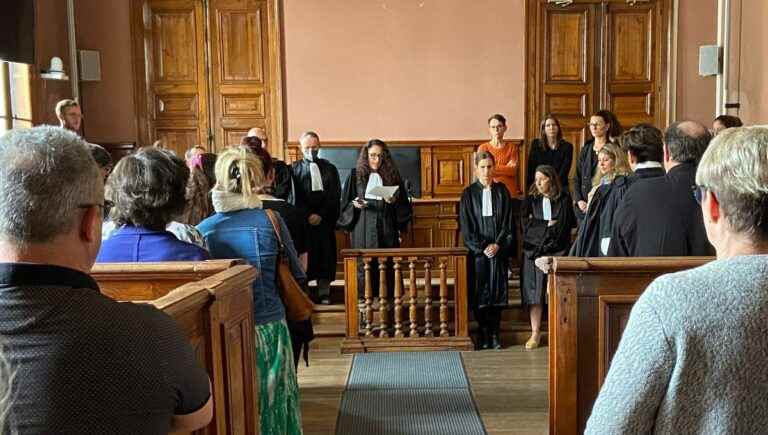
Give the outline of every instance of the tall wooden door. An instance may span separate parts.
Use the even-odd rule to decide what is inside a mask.
[[[283,123],[279,10],[280,2],[276,0],[132,0],[132,25],[134,52],[135,93],[140,142],[145,145],[161,139],[164,146],[181,154],[193,145],[199,144],[215,152],[238,142],[251,127],[265,127],[270,137],[271,153],[283,157],[284,127]]]
[[[267,2],[254,0],[210,0],[210,42],[211,52],[212,118],[216,150],[239,142],[250,127],[261,127],[267,129],[267,113],[269,97],[268,39]]]
[[[139,0],[134,2],[133,14],[134,66],[135,77],[142,79],[135,92],[139,129],[140,145],[149,145],[156,140],[161,140],[165,146],[181,155],[193,144],[208,145],[209,116],[205,56],[205,15],[202,2],[193,0]]]
[[[669,23],[672,0],[653,0],[630,2],[623,0],[580,0],[557,2],[546,0],[528,0],[527,7],[526,139],[528,144],[539,135],[539,124],[544,116],[551,113],[560,120],[565,139],[574,144],[575,158],[589,135],[587,125],[590,115],[600,109],[608,109],[615,113],[625,128],[644,122],[652,123],[663,129],[666,115],[666,81]]]

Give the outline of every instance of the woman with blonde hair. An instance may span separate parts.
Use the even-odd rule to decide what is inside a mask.
[[[635,304],[586,427],[585,434],[697,433],[706,434],[722,433],[741,434],[765,433],[768,422],[768,366],[765,362],[768,345],[765,322],[768,317],[768,129],[760,127],[727,129],[716,136],[705,152],[697,169],[694,196],[700,204],[707,236],[717,252],[716,260],[693,269],[661,276],[652,282]]]
[[[588,207],[595,192],[601,185],[610,184],[618,176],[625,176],[632,173],[627,156],[626,152],[622,151],[619,146],[612,143],[606,143],[598,153],[598,161],[597,170],[592,180],[592,188],[588,195]]]
[[[285,308],[280,298],[276,284],[277,255],[286,255],[290,261],[292,275],[301,283],[306,277],[297,257],[290,234],[282,218],[276,213],[271,218],[263,208],[259,194],[266,179],[260,159],[243,146],[236,146],[228,149],[219,155],[216,165],[216,185],[212,192],[212,201],[216,213],[199,224],[198,228],[205,239],[213,258],[244,258],[258,269],[259,273],[253,284],[253,291],[257,370],[259,374],[260,424],[262,434],[302,434],[298,389],[292,351],[291,340],[285,318]],[[275,217],[279,232],[279,238],[270,219]],[[284,247],[282,253],[280,239]]]

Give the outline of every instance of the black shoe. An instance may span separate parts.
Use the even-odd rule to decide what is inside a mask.
[[[495,349],[501,349],[502,347],[497,333],[492,333],[494,334],[491,334],[490,344],[490,348]]]
[[[489,332],[486,328],[482,328],[481,331],[481,335],[480,348],[483,349],[490,349],[490,336]]]

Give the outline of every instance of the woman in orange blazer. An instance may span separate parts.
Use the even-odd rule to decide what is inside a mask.
[[[518,170],[519,166],[519,146],[511,142],[505,142],[503,138],[507,128],[505,117],[499,114],[494,114],[488,120],[490,134],[491,138],[489,142],[484,143],[479,146],[478,151],[486,151],[492,154],[496,163],[495,170],[494,181],[503,183],[507,188],[512,197],[519,196],[521,193]]]

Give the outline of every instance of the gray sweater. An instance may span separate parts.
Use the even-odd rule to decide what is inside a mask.
[[[646,290],[635,305],[587,425],[585,434],[749,434],[768,433],[768,255],[758,256],[743,256],[715,261],[695,269],[659,277]]]

